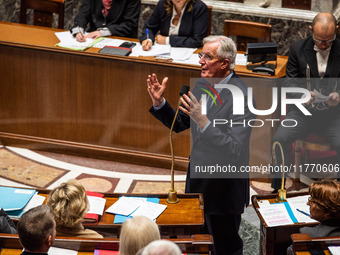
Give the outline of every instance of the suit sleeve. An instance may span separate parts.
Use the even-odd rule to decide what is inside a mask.
[[[164,6],[165,1],[160,0],[157,4],[155,9],[152,14],[143,27],[142,31],[142,35],[140,37],[140,42],[141,42],[147,39],[147,35],[146,31],[148,28],[149,32],[149,39],[151,39],[153,43],[155,40],[155,36],[158,32],[160,30],[160,26],[166,17],[166,12]]]
[[[82,29],[86,29],[88,23],[90,22],[91,18],[91,1],[89,0],[83,0],[82,4],[76,17],[75,16],[75,20],[73,28],[78,26],[84,28]]]
[[[170,36],[170,45],[173,47],[182,47],[195,48],[202,47],[202,43],[203,39],[207,34],[209,23],[209,16],[208,9],[206,5],[202,3],[198,6],[193,8],[192,13],[192,21],[187,23],[184,19],[184,14],[181,22],[181,26],[193,26],[189,28],[185,28],[185,30],[193,32],[189,35],[181,35],[180,32],[178,36]],[[181,32],[181,27],[180,30]]]
[[[125,9],[123,12],[122,21],[119,23],[109,23],[107,24],[107,28],[111,31],[112,35],[126,37],[130,37],[134,34],[136,34],[135,31],[137,31],[138,27],[138,23],[140,12],[140,0],[127,0],[126,2]]]
[[[153,107],[150,108],[150,113],[159,120],[167,127],[170,129],[176,112],[167,101],[166,104],[160,109],[156,111],[155,111]],[[173,130],[177,133],[185,130],[189,128],[190,128],[190,117],[181,111],[179,111],[179,112],[176,119]]]

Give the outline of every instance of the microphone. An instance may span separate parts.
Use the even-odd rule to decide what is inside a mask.
[[[169,138],[171,154],[172,159],[171,164],[171,187],[168,193],[168,198],[166,199],[167,203],[171,203],[172,204],[180,202],[177,196],[177,192],[174,187],[174,153],[172,139],[172,133],[175,122],[179,111],[179,107],[181,104],[181,100],[180,100],[184,94],[188,94],[190,87],[186,85],[183,85],[179,94],[180,96],[179,100],[178,101],[177,108],[170,130]]]

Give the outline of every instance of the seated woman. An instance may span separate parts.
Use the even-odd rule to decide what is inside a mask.
[[[312,183],[309,188],[310,200],[307,202],[310,207],[310,217],[320,222],[320,224],[314,227],[304,227],[300,229],[300,233],[306,233],[310,235],[310,237],[321,237],[340,236],[340,182],[333,180],[320,180]]]
[[[143,48],[143,50],[150,50],[152,45],[155,41],[159,44],[169,44],[173,47],[185,47],[194,48],[201,47],[203,38],[207,36],[207,34],[209,23],[209,15],[207,6],[200,0],[160,0],[151,16],[143,28],[141,37],[139,38]],[[160,34],[156,35],[159,30]]]
[[[144,216],[139,216],[126,220],[123,224],[121,229],[120,236],[119,255],[136,255],[136,253],[150,243],[155,240],[160,240],[160,233],[157,224],[148,218]]]
[[[50,192],[47,200],[47,204],[52,210],[55,216],[57,236],[79,237],[92,238],[103,238],[103,236],[94,231],[89,229],[85,229],[82,224],[83,220],[89,209],[89,202],[84,188],[80,182],[75,179],[71,179],[67,182],[62,184],[58,187],[54,189]]]
[[[323,237],[340,236],[340,182],[333,180],[323,180],[314,182],[309,186],[309,190],[310,198],[307,204],[310,206],[310,217],[320,222],[320,224],[316,226],[312,227],[301,227],[299,232],[309,234],[310,237]],[[288,255],[294,254],[292,247],[291,245],[287,251]]]

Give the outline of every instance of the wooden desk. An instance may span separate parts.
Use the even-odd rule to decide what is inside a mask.
[[[331,254],[329,250],[328,249],[329,246],[340,246],[340,236],[338,237],[330,237],[312,238],[307,234],[297,233],[299,234],[292,234],[291,237],[295,254],[300,255],[304,255],[311,254],[308,250],[315,249],[323,250],[326,255],[327,255]]]
[[[105,213],[105,212],[111,205],[117,201],[120,196],[124,195],[144,197],[155,197],[160,198],[160,204],[164,204],[168,206],[163,213],[157,218],[156,222],[160,229],[163,237],[170,237],[182,235],[189,236],[193,234],[200,234],[200,229],[204,223],[204,204],[202,194],[177,194],[180,201],[176,204],[169,204],[166,202],[167,194],[148,195],[146,194],[120,194],[104,193],[104,197],[106,201],[104,210],[104,214],[100,217],[98,224],[83,224],[88,228],[94,229],[102,233],[106,236],[113,237],[119,237],[119,231],[122,224],[113,224],[115,216],[114,214]],[[37,189],[39,195],[48,196],[50,190],[42,189]]]
[[[265,222],[258,210],[259,206],[258,201],[261,200],[269,200],[270,203],[276,203],[275,199],[276,195],[272,195],[256,195],[252,196],[252,203],[257,214],[260,220],[260,255],[281,255],[285,254],[288,247],[292,244],[290,235],[294,233],[298,233],[300,228],[306,226],[314,226],[319,223],[297,223],[289,225],[273,227],[268,227]],[[293,193],[288,193],[286,197],[292,197],[306,195],[309,193],[307,192],[295,192]]]
[[[180,89],[183,84],[190,84],[190,78],[200,78],[200,66],[162,62],[148,58],[124,57],[99,54],[99,48],[91,48],[83,52],[73,51],[54,46],[59,42],[54,33],[62,30],[11,23],[0,22],[0,102],[0,144],[42,150],[74,154],[91,157],[104,158],[114,161],[168,168],[171,164],[168,129],[147,112],[152,103],[146,90],[147,74],[156,73],[160,79],[169,76],[165,97],[174,107],[177,103]],[[273,81],[284,76],[287,57],[278,57],[278,65],[275,76],[267,76],[253,73],[244,66],[237,66],[236,71],[240,77],[265,78],[266,82],[254,82],[254,92],[258,109],[269,109],[271,105],[271,89],[274,85]],[[269,124],[262,128],[253,128],[251,140],[251,165],[268,164],[270,156],[270,142],[273,130]],[[173,136],[176,161],[175,169],[186,170],[190,151],[190,132],[186,131]],[[264,115],[263,119],[273,117]]]
[[[74,250],[78,251],[78,255],[93,255],[94,250],[97,249],[116,251],[120,250],[119,249],[119,239],[113,238],[98,239],[63,237],[56,237],[53,246],[61,248]],[[198,234],[186,238],[166,239],[174,242],[178,245],[182,252],[187,253],[205,254],[209,254],[213,243],[212,237],[209,235],[204,235]],[[0,255],[20,255],[22,251],[22,247],[19,241],[18,235],[0,234],[0,245],[3,249],[1,250]]]

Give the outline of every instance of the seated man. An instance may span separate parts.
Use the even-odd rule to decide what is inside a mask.
[[[18,222],[17,227],[20,242],[24,248],[22,255],[33,255],[37,254],[42,255],[47,255],[50,247],[52,245],[56,235],[56,225],[53,213],[50,208],[46,205],[42,205],[31,209],[21,216]]]
[[[102,36],[116,36],[137,38],[139,14],[140,14],[140,0],[123,0],[119,1],[111,0],[83,0],[82,4],[76,17],[73,28],[71,29],[71,33],[76,37],[77,41],[84,42],[88,38],[95,39]],[[89,33],[85,36],[84,34],[89,24]]]
[[[137,255],[181,255],[182,253],[178,246],[173,242],[166,240],[156,240],[147,245],[144,249],[138,252]]]
[[[5,211],[1,208],[0,209],[0,233],[16,234],[17,233],[16,228],[14,223],[9,217]]]
[[[294,141],[307,135],[311,132],[316,132],[324,135],[337,153],[337,163],[340,164],[340,131],[340,108],[339,101],[340,87],[337,82],[340,76],[340,59],[338,55],[340,51],[340,40],[336,38],[337,22],[333,14],[329,13],[319,13],[314,19],[310,28],[312,32],[312,36],[298,41],[293,44],[290,51],[286,71],[286,80],[284,86],[291,87],[301,87],[310,91],[311,98],[304,106],[311,115],[306,115],[301,110],[294,106],[288,108],[288,112],[285,119],[289,120],[293,120],[297,123],[296,126],[279,126],[272,140],[272,144],[279,142],[282,147],[284,155],[284,160],[288,158],[289,149]],[[281,172],[272,174],[272,188],[274,188],[274,194],[281,186]],[[277,145],[272,157],[276,159],[273,165],[279,166],[282,164],[281,153]],[[330,97],[326,102],[315,102],[316,92]],[[294,93],[291,97],[298,98],[302,95],[298,93]]]

